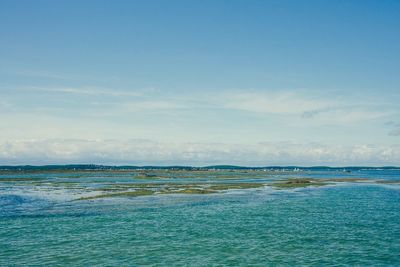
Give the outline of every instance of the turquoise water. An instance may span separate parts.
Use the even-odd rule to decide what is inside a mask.
[[[177,194],[142,196],[131,198],[111,198],[86,201],[72,201],[83,194],[92,195],[92,190],[110,182],[143,182],[124,174],[103,173],[85,173],[71,179],[71,174],[55,173],[16,174],[10,173],[0,175],[0,179],[14,177],[31,177],[45,180],[41,187],[31,181],[0,182],[0,266],[46,265],[51,266],[254,266],[286,265],[291,266],[400,266],[400,184],[356,183],[342,183],[319,187],[279,190],[269,186],[254,189],[232,190],[207,195]],[[400,180],[399,170],[387,171],[362,171],[352,174],[327,172],[252,176],[245,173],[235,177],[234,181],[266,181],[287,176],[330,178],[335,177],[361,177],[373,180]],[[171,178],[174,183],[178,180],[184,182],[196,180],[213,182],[212,175],[201,174],[200,176]],[[54,186],[56,182],[74,181],[71,186]],[[157,182],[150,179],[148,183]]]

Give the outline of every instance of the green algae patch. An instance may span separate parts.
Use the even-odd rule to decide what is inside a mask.
[[[90,200],[103,198],[122,197],[131,197],[146,196],[154,194],[155,192],[151,190],[137,190],[135,191],[131,191],[116,193],[107,194],[92,196],[88,197],[84,197],[76,199],[77,200]]]
[[[93,191],[108,192],[115,192],[126,191],[130,188],[116,187],[102,187],[100,188],[96,188],[92,189]]]
[[[200,185],[198,184],[190,184],[168,183],[119,183],[117,184],[110,184],[104,187],[98,188],[95,190],[100,191],[126,191],[132,189],[150,189],[154,190],[163,189],[169,189],[190,188],[198,186]]]
[[[217,184],[209,186],[208,189],[215,190],[223,190],[240,189],[244,189],[259,188],[264,186],[264,184],[258,183],[235,183],[231,184]]]
[[[117,184],[114,184],[107,187],[102,188],[102,189],[107,189],[123,190],[139,188],[156,188],[160,186],[160,184],[146,183],[121,183]]]
[[[227,190],[236,189],[244,189],[259,188],[265,185],[261,183],[220,183],[216,184],[202,183],[189,183],[191,184],[173,183],[120,183],[116,184],[108,184],[107,186],[93,189],[91,190],[102,192],[103,194],[87,197],[83,197],[76,200],[88,200],[101,198],[122,197],[133,197],[156,194],[212,194]]]
[[[289,179],[289,180],[278,182],[271,184],[274,187],[280,189],[290,189],[307,187],[312,186],[324,186],[329,184],[330,183],[322,182],[320,181],[322,180],[306,179]]]
[[[186,189],[176,190],[164,190],[160,191],[160,194],[210,194],[217,193],[217,191],[208,189],[196,188],[184,188]]]
[[[178,193],[193,194],[198,194],[217,193],[220,191],[235,189],[244,189],[259,188],[264,186],[264,184],[258,183],[231,183],[227,184],[223,183],[219,184],[205,184],[182,184],[166,185],[159,193],[168,194]]]
[[[281,180],[275,183],[269,184],[272,186],[279,189],[286,189],[299,188],[313,186],[323,186],[328,185],[333,183],[354,182],[354,183],[371,181],[370,179],[362,178],[332,178],[328,179],[308,178],[293,178],[285,180]]]
[[[135,174],[134,178],[141,179],[155,179],[168,178],[166,177],[159,176],[155,174],[144,173],[140,173],[136,175]]]

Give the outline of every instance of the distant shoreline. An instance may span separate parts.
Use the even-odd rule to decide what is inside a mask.
[[[319,166],[303,167],[305,166],[264,166],[254,167],[230,165],[217,165],[197,167],[193,166],[150,166],[152,165],[142,166],[127,165],[123,166],[109,165],[85,164],[69,164],[67,165],[6,165],[0,166],[0,171],[4,170],[13,171],[51,170],[88,171],[99,171],[106,170],[110,171],[115,170],[119,171],[126,170],[175,170],[198,171],[223,170],[263,170],[276,171],[280,170],[293,171],[316,171],[320,170],[345,171],[374,170],[400,170],[400,167],[394,166],[347,166],[341,167]]]

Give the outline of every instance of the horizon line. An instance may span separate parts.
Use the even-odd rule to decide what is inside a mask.
[[[249,169],[254,168],[399,168],[400,170],[400,166],[388,165],[375,166],[373,165],[352,165],[340,166],[318,165],[312,165],[308,166],[302,165],[268,165],[254,166],[236,165],[228,164],[206,165],[202,166],[184,165],[135,165],[126,165],[124,164],[120,165],[106,164],[84,163],[74,163],[70,164],[55,164],[35,165],[29,164],[7,165],[0,165],[0,168],[10,167],[8,168],[29,167],[39,168],[42,167],[99,167],[120,168],[218,168],[218,167],[227,169],[232,168],[245,168]]]

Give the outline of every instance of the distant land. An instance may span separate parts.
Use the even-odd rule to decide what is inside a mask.
[[[396,166],[347,166],[341,167],[319,166],[303,167],[305,166],[267,166],[251,167],[247,166],[225,165],[217,165],[197,167],[193,166],[132,166],[128,165],[122,166],[105,165],[87,164],[71,164],[67,165],[44,165],[40,166],[32,165],[15,165],[5,166],[7,165],[0,166],[0,170],[17,171],[36,171],[41,170],[45,171],[47,170],[51,171],[58,170],[67,170],[71,171],[76,170],[94,170],[92,171],[101,170],[132,170],[145,169],[149,170],[156,169],[185,170],[265,170],[263,169],[272,170],[300,170],[305,171],[330,170],[334,171],[341,170],[351,171],[366,170],[387,170],[391,169],[396,170],[400,170],[400,167]]]

